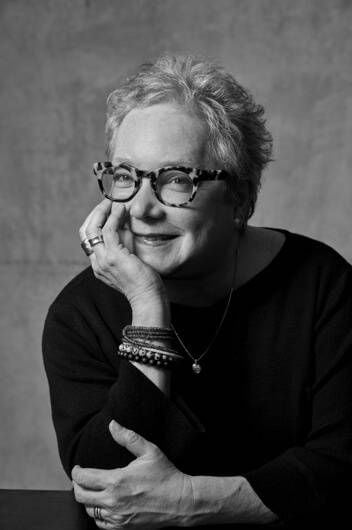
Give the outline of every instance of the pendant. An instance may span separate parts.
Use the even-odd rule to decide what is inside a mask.
[[[195,374],[199,374],[200,373],[202,368],[201,367],[196,360],[192,365],[192,369]]]

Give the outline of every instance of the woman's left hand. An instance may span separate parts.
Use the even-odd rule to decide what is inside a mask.
[[[96,525],[100,528],[108,529],[131,528],[153,529],[168,526],[185,526],[192,507],[193,494],[191,477],[178,470],[157,446],[136,433],[121,426],[113,420],[109,426],[112,437],[119,444],[123,446],[137,457],[127,467],[110,470],[74,467],[72,473],[75,498],[79,503],[83,503],[89,516],[94,517],[94,507],[101,507],[101,516],[103,520],[95,519]]]

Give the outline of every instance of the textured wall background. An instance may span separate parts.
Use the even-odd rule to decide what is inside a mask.
[[[352,261],[352,149],[352,71],[352,3],[347,0],[212,0],[59,0],[0,0],[0,28],[1,212],[1,283],[0,458],[0,487],[35,488],[67,488],[69,483],[60,467],[50,415],[48,389],[42,365],[40,342],[43,322],[49,304],[66,282],[86,264],[79,246],[77,228],[99,198],[94,178],[90,174],[91,163],[104,157],[103,128],[106,96],[118,80],[140,63],[164,51],[201,53],[220,60],[266,106],[269,126],[274,135],[276,159],[266,174],[260,202],[252,224],[283,227],[310,235],[331,244]]]

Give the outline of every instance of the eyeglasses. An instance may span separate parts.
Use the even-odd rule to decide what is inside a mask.
[[[229,173],[223,169],[215,170],[209,170],[179,166],[169,166],[157,169],[153,171],[144,171],[124,163],[115,166],[110,162],[98,162],[93,165],[93,172],[97,176],[100,189],[103,195],[112,201],[124,203],[132,199],[138,192],[142,182],[142,178],[149,178],[155,195],[160,202],[165,205],[175,207],[181,207],[193,201],[201,181],[215,181],[224,180],[229,177]]]

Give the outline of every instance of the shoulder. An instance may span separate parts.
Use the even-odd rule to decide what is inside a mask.
[[[87,267],[80,272],[72,278],[69,281],[57,295],[55,299],[52,304],[54,306],[58,304],[62,304],[69,303],[76,301],[77,299],[81,299],[82,295],[86,297],[94,293],[96,289],[96,279],[94,275],[91,267]]]
[[[55,312],[60,307],[80,306],[92,300],[96,295],[97,287],[96,283],[97,281],[92,271],[91,267],[87,267],[72,278],[71,279],[56,296],[49,308],[49,313]]]
[[[240,252],[238,272],[238,286],[244,285],[264,272],[275,270],[281,279],[300,272],[310,275],[318,275],[323,273],[335,275],[340,275],[352,267],[337,251],[327,244],[316,239],[281,228],[257,227],[249,226],[240,242]]]
[[[331,246],[317,239],[280,228],[266,227],[262,228],[256,227],[249,227],[248,236],[244,243],[242,262],[240,271],[242,283],[254,283],[250,280],[256,280],[257,288],[259,280],[272,287],[281,285],[294,286],[298,289],[308,289],[317,292],[326,289],[331,290],[339,278],[350,278],[352,273],[352,268],[345,258]]]
[[[314,294],[316,298],[317,307],[320,303],[324,304],[327,299],[335,294],[341,297],[351,296],[352,268],[351,264],[335,249],[330,245],[320,240],[301,234],[282,229],[273,229],[285,235],[285,242],[280,251],[277,258],[276,271],[284,283],[292,285],[297,293],[298,290],[305,299],[309,299],[309,293]]]
[[[100,359],[104,351],[104,359],[108,358],[110,363],[114,363],[115,359],[111,357],[111,352],[115,351],[116,345],[120,339],[122,328],[131,321],[131,311],[127,299],[120,293],[96,279],[90,267],[85,269],[69,281],[57,296],[49,308],[45,319],[42,338],[42,345],[43,353],[46,364],[51,362],[58,363],[71,363],[73,358],[77,360],[86,359],[87,355],[95,359]]]
[[[280,232],[285,235],[285,244],[287,252],[297,261],[319,270],[329,270],[334,273],[343,273],[347,271],[351,271],[352,267],[350,263],[332,246],[322,241],[309,236],[282,229],[272,229]]]
[[[88,315],[96,313],[98,311],[104,312],[104,308],[120,306],[125,310],[128,303],[123,294],[109,287],[95,277],[91,267],[87,267],[71,279],[58,294],[50,306],[47,314],[65,314],[67,316],[72,312],[77,312]]]
[[[254,247],[259,248],[266,257],[267,260],[271,260],[283,253],[288,253],[300,261],[309,261],[311,264],[322,265],[329,267],[335,267],[347,270],[351,268],[351,264],[335,249],[325,242],[303,234],[290,231],[286,229],[275,227],[251,227],[251,230],[254,235]]]

